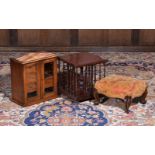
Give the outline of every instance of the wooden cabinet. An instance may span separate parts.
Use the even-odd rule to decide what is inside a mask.
[[[12,100],[17,103],[23,106],[27,106],[44,101],[58,97],[57,96],[57,58],[55,54],[44,52],[39,52],[35,53],[30,53],[16,59],[12,58],[10,59],[11,67],[11,75],[12,95]]]

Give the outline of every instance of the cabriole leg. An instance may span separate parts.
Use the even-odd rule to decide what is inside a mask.
[[[146,89],[142,96],[140,98],[140,103],[145,104],[146,104],[147,100],[146,102],[147,90],[148,89]]]
[[[98,93],[96,89],[94,89],[94,97],[95,99],[94,104],[97,105],[100,103],[100,98]]]
[[[129,108],[131,104],[132,100],[131,96],[126,96],[124,100],[125,104],[125,111],[128,115],[129,112]]]

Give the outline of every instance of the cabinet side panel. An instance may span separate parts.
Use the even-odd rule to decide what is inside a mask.
[[[54,97],[57,97],[58,89],[57,82],[58,84],[57,80],[58,82],[58,78],[57,75],[58,77],[57,72],[57,58],[55,58],[54,63],[54,80],[55,94],[56,96]]]
[[[11,79],[12,95],[12,99],[17,102],[23,105],[24,99],[23,84],[23,66],[20,64],[12,60],[10,60],[11,68]]]

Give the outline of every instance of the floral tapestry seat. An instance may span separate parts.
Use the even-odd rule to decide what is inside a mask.
[[[95,96],[95,104],[99,104],[100,100],[100,94],[106,98],[104,99],[113,98],[118,98],[123,100],[125,104],[125,112],[128,113],[129,113],[129,107],[133,100],[136,99],[143,104],[147,103],[146,102],[145,97],[146,99],[147,91],[147,85],[145,81],[143,80],[133,79],[135,78],[125,76],[117,75],[113,75],[103,78],[95,83],[94,98]]]

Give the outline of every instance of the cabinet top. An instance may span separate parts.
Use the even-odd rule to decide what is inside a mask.
[[[58,57],[54,54],[49,52],[40,51],[42,52],[32,52],[20,57],[15,59],[17,61],[20,63],[25,64],[34,62],[47,59]]]

